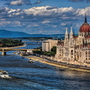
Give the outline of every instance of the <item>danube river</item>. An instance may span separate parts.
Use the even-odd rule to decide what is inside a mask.
[[[11,51],[7,53],[7,56],[0,56],[0,69],[2,69],[8,71],[10,75],[13,78],[9,79],[6,79],[0,78],[0,90],[90,90],[90,73],[80,72],[64,70],[62,70],[58,68],[44,64],[37,62],[32,63],[28,63],[28,59],[20,57],[20,56],[12,54],[12,51]],[[40,46],[38,45],[27,45],[27,46],[23,48],[34,48]]]

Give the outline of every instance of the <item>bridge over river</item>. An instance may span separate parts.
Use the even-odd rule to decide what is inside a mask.
[[[20,49],[8,48],[0,48],[0,52],[2,52],[2,55],[6,55],[6,52],[9,51],[17,50],[18,51],[23,51],[27,52],[28,49]]]
[[[9,51],[14,51],[12,50],[20,51],[25,51],[26,52],[34,49],[15,49],[17,48],[26,46],[26,43],[25,45],[12,47],[0,47],[0,52],[2,52],[2,55],[6,55],[6,52]],[[42,41],[29,40],[27,41],[21,41],[25,43],[28,42],[37,42],[35,43],[31,43],[27,45],[41,45],[40,41],[41,43]]]
[[[39,40],[40,41],[32,40],[26,40],[21,42],[34,42],[39,43],[40,42],[44,42],[44,39],[43,41]]]

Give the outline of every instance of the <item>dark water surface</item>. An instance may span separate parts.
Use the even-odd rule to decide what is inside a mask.
[[[71,71],[66,70],[64,71],[61,70],[61,72],[58,68],[44,64],[38,62],[32,63],[28,63],[28,59],[20,57],[21,56],[12,55],[10,51],[7,55],[8,56],[0,56],[0,69],[2,69],[8,71],[10,75],[13,78],[11,79],[4,79],[0,78],[0,90],[90,90],[90,73],[81,72]]]

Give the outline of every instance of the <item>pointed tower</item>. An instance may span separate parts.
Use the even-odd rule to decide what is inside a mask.
[[[67,47],[69,42],[68,31],[68,29],[66,25],[66,30],[64,42],[64,47]]]
[[[73,35],[72,24],[71,27],[69,39],[69,56],[70,60],[74,60],[75,48],[74,50],[75,42]]]
[[[63,57],[66,59],[68,59],[68,53],[69,49],[68,51],[69,47],[69,38],[68,29],[66,25],[66,30],[64,42],[63,53]]]
[[[69,39],[69,45],[70,47],[74,47],[74,39],[73,35],[72,24],[71,27]]]
[[[68,39],[68,29],[66,25],[66,28],[65,39]]]
[[[85,16],[84,23],[87,23],[87,18],[85,13]]]
[[[73,37],[72,25],[71,26],[70,35],[70,39],[74,38]]]

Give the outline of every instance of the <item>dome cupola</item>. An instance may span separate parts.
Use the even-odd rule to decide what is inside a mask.
[[[87,24],[87,19],[85,14],[85,16],[84,25],[83,23],[79,30],[79,32],[86,32],[84,33],[89,32],[90,32],[90,27],[88,23]]]

